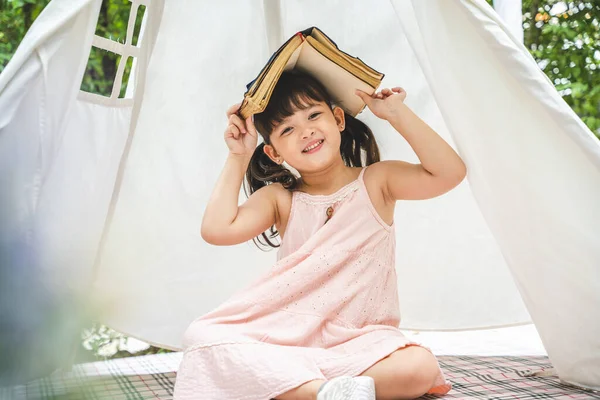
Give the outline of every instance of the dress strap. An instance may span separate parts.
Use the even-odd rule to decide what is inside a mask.
[[[364,180],[363,176],[365,171],[368,167],[369,166],[364,166],[359,174],[358,179],[360,181],[364,182]]]

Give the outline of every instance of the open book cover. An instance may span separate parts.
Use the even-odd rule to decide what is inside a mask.
[[[310,74],[321,82],[331,95],[335,103],[344,109],[349,115],[356,116],[364,109],[365,103],[354,93],[356,89],[360,89],[369,94],[374,94],[385,75],[366,65],[363,61],[340,50],[334,42],[315,26],[298,32],[285,42],[271,57],[256,78],[248,84],[239,112],[240,116],[244,119],[251,115],[262,112],[266,107],[276,84],[283,71],[298,69]]]

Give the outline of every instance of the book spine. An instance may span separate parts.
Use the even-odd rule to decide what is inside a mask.
[[[245,119],[254,114],[264,111],[264,110],[265,109],[261,110],[260,106],[255,103],[250,97],[246,97],[243,101],[240,107],[239,112],[240,117],[245,120]]]

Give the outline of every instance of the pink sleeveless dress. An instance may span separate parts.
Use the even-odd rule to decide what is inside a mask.
[[[407,339],[398,328],[400,319],[395,262],[395,224],[387,225],[376,211],[368,195],[363,179],[365,166],[357,179],[330,195],[311,195],[301,192],[293,192],[289,220],[276,263],[269,271],[214,310],[194,320],[185,331],[183,338],[184,352],[175,383],[174,399],[239,400],[269,400],[311,380],[332,378],[343,375],[357,376],[377,362],[400,348],[410,345],[421,345]],[[452,388],[441,371],[429,393],[444,394]],[[331,206],[334,210],[329,221],[325,210]]]

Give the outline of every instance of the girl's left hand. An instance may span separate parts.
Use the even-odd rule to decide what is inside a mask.
[[[378,117],[387,120],[399,109],[407,95],[405,90],[400,87],[395,87],[391,89],[385,88],[380,91],[370,95],[360,89],[356,89],[355,94],[359,96],[365,103],[372,113]]]

